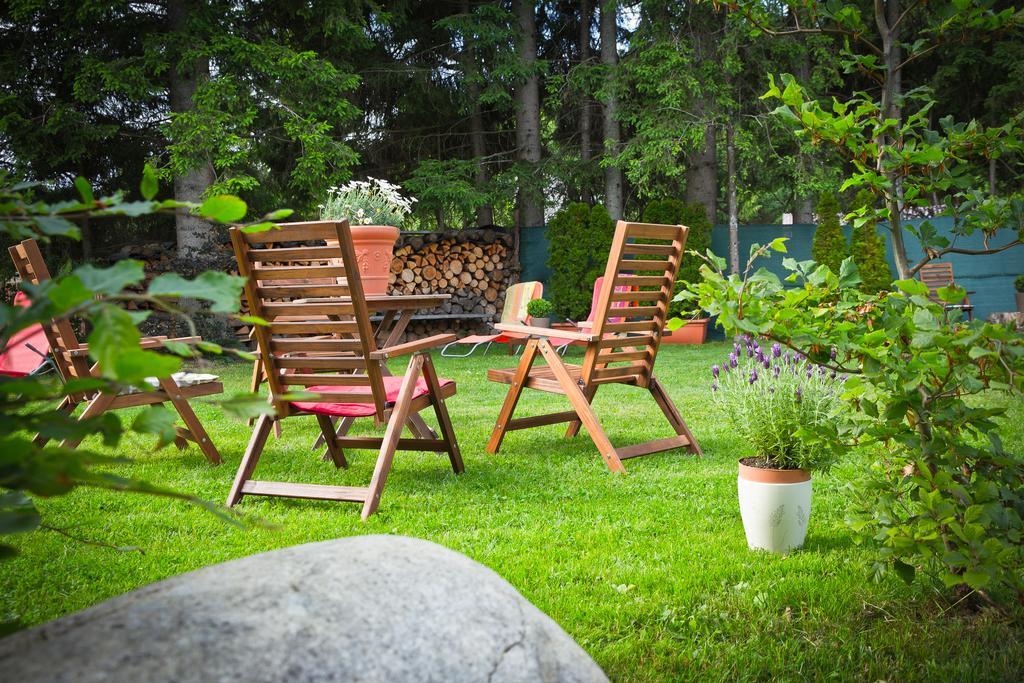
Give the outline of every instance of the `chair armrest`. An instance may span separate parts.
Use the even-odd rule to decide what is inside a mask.
[[[404,355],[426,349],[442,346],[456,340],[457,336],[453,334],[440,334],[422,339],[395,345],[378,350],[370,354],[370,358],[374,360],[385,360],[392,357]]]
[[[158,336],[156,337],[147,337],[140,339],[139,348],[146,349],[161,348],[165,342],[170,341],[192,344],[202,340],[200,336],[183,337],[170,339],[165,336]],[[66,354],[71,357],[81,357],[88,356],[89,350],[89,344],[81,343],[78,348],[67,351]]]
[[[564,330],[507,323],[496,323],[493,327],[499,331],[523,334],[531,336],[565,339],[588,342],[593,341],[594,335],[587,333]]]

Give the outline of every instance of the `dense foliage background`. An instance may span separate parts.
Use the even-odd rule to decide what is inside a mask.
[[[854,60],[842,45],[881,45],[868,2],[718,4],[684,1],[483,2],[478,0],[284,3],[171,0],[161,3],[14,1],[0,6],[0,122],[1,166],[19,177],[56,183],[50,190],[67,192],[75,175],[85,177],[100,194],[133,184],[147,161],[156,165],[176,200],[199,201],[213,193],[232,192],[245,199],[255,216],[284,205],[310,217],[330,187],[353,177],[381,177],[405,185],[420,198],[413,226],[429,229],[495,224],[507,227],[539,224],[568,202],[602,203],[612,218],[637,218],[650,200],[675,199],[701,203],[712,222],[725,222],[731,179],[740,222],[774,222],[791,212],[798,223],[813,221],[812,199],[822,190],[836,191],[852,161],[796,135],[762,98],[769,73],[794,73],[806,95],[826,108],[859,90],[881,97],[877,57],[869,47]],[[1011,2],[907,3],[885,2],[902,18],[894,45],[902,47],[896,91],[905,116],[923,107],[908,95],[929,88],[935,103],[926,117],[998,125],[1024,108],[1024,40],[1002,20],[955,29],[957,15],[1001,17]],[[205,226],[196,218],[166,216],[127,221],[94,232],[84,225],[81,255],[139,236],[177,240],[179,253],[201,253]],[[1003,155],[976,161],[995,189],[1020,187],[1019,157]],[[946,191],[937,187],[929,199],[940,205]]]

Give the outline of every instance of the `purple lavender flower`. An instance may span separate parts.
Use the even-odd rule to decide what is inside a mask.
[[[778,378],[780,373],[781,367],[779,366],[774,366],[772,369],[774,377]]]
[[[747,346],[746,349],[748,358],[753,357],[754,353],[753,347],[751,346]]]
[[[808,365],[806,369],[806,370],[805,374],[807,378],[811,378],[813,375],[813,370],[812,366]]]
[[[763,357],[762,363],[763,367],[767,370],[771,368],[771,362],[769,358],[765,357]]]
[[[837,376],[837,374],[835,370],[832,370],[830,374],[830,379],[835,380]]]
[[[837,351],[835,347],[832,347],[830,351],[830,359],[835,362],[837,355]]]
[[[795,392],[796,401],[799,403],[802,399],[802,394],[801,389],[798,385]]]
[[[714,364],[711,369],[713,377],[716,379],[719,377],[720,369],[718,365]]]
[[[734,353],[738,356],[740,354],[741,350],[741,346],[738,342],[734,342],[733,349]]]
[[[774,343],[771,348],[771,353],[774,358],[780,358],[782,354],[781,345],[778,343]]]
[[[736,368],[738,364],[738,359],[737,354],[734,353],[729,355],[729,364],[731,368]]]
[[[760,349],[757,349],[754,356],[756,362],[761,363],[766,359]]]
[[[749,382],[751,385],[755,383],[756,382],[758,378],[757,369],[753,368],[751,372],[751,376],[750,377]]]
[[[844,374],[839,376],[839,381],[843,383],[848,380],[848,376]]]
[[[716,392],[718,389],[719,388],[717,382],[713,382],[711,386],[713,392]]]

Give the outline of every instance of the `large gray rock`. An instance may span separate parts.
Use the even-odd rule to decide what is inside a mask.
[[[562,629],[495,573],[462,555],[426,541],[396,536],[364,536],[303,545],[212,566],[159,582],[0,641],[0,673],[9,681],[179,681],[388,681],[607,681],[601,669]]]

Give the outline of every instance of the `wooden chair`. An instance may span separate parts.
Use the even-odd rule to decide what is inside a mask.
[[[529,323],[529,318],[527,307],[530,301],[541,298],[543,293],[543,284],[538,281],[528,281],[514,284],[506,289],[503,308],[499,321],[505,323]],[[445,357],[454,358],[469,357],[480,345],[485,345],[484,350],[485,355],[493,343],[507,343],[511,352],[513,345],[521,342],[526,338],[522,335],[502,333],[488,335],[471,335],[447,344],[442,348],[441,355]],[[461,354],[448,350],[455,345],[471,345],[469,350]]]
[[[227,506],[235,505],[245,494],[361,502],[363,520],[376,511],[396,450],[447,452],[455,473],[465,470],[444,400],[456,393],[455,382],[438,378],[427,349],[452,341],[455,335],[443,335],[378,349],[363,292],[348,222],[287,223],[266,232],[246,233],[236,227],[229,231],[241,275],[247,278],[245,292],[251,313],[270,323],[254,329],[275,415],[259,418],[227,499]],[[348,467],[343,448],[376,448],[379,456],[368,488],[265,481],[251,479],[274,421],[301,415],[315,416],[335,467]],[[383,438],[336,436],[331,418],[371,417],[387,424]],[[441,438],[402,438],[401,433],[409,416],[432,406],[440,425]],[[380,366],[382,360],[413,353],[404,376],[384,376]],[[331,283],[309,284],[300,281],[323,276],[335,279]],[[306,391],[313,396],[292,400],[288,392]],[[310,261],[337,265],[307,265]],[[329,239],[337,244],[323,246]]]
[[[181,372],[169,377],[147,378],[147,383],[155,389],[126,388],[120,393],[102,392],[89,392],[65,397],[57,409],[70,414],[81,403],[87,404],[79,419],[83,420],[97,416],[108,410],[159,404],[169,402],[180,415],[186,427],[176,427],[178,447],[183,448],[185,439],[194,441],[209,461],[215,465],[221,462],[220,454],[188,402],[192,398],[223,393],[223,386],[215,376]],[[97,364],[90,364],[87,344],[80,343],[70,322],[65,319],[52,321],[43,327],[58,372],[64,383],[73,379],[97,376]],[[50,275],[35,240],[29,239],[8,249],[22,280],[37,284],[50,279]],[[164,336],[142,338],[139,348],[160,349],[168,338]],[[74,448],[81,441],[72,439],[62,442],[63,447]],[[198,336],[172,340],[188,343],[199,341]],[[44,445],[48,439],[37,435],[36,442]]]
[[[952,263],[933,261],[922,266],[919,272],[920,280],[929,288],[929,299],[943,306],[945,311],[959,310],[965,313],[969,321],[973,321],[973,306],[966,296],[961,302],[954,304],[943,302],[937,294],[937,290],[942,287],[955,286]]]
[[[497,454],[506,432],[538,426],[569,422],[566,438],[576,436],[582,424],[586,428],[609,468],[617,472],[625,472],[621,460],[682,447],[700,455],[700,448],[668,394],[652,373],[688,232],[687,227],[634,223],[619,220],[590,331],[573,332],[520,325],[496,324],[499,330],[530,335],[518,368],[488,371],[488,380],[511,385],[486,449]],[[648,390],[674,430],[675,436],[619,448],[612,445],[591,406],[597,389],[604,384],[624,384]],[[525,388],[566,395],[572,407],[570,411],[513,419],[513,413]],[[587,343],[582,365],[567,365],[550,343],[550,338],[569,338]],[[534,366],[538,353],[545,359],[547,366]]]

